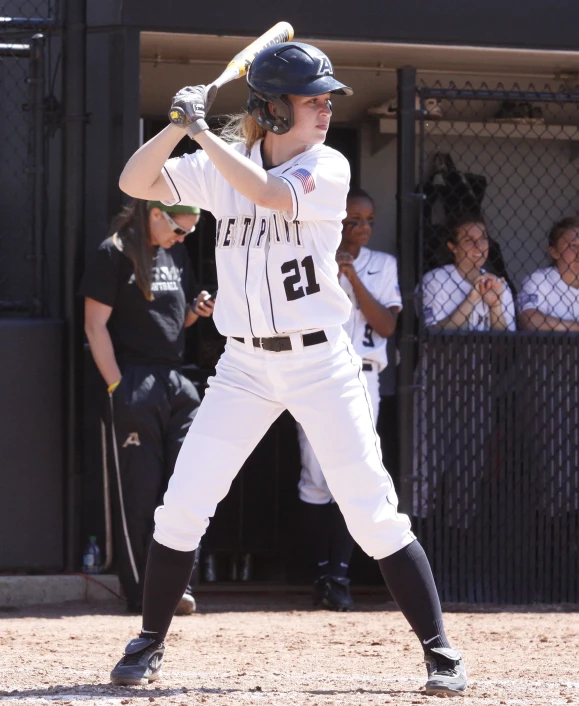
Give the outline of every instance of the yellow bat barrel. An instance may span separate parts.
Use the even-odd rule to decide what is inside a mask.
[[[275,44],[279,44],[293,40],[294,32],[293,27],[287,22],[279,22],[236,55],[229,63],[227,68],[239,71],[239,76],[245,75],[250,66],[257,54],[267,47]]]

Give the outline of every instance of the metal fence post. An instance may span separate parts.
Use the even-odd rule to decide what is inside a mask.
[[[416,281],[416,256],[415,207],[416,203],[415,188],[415,122],[416,68],[408,66],[397,69],[398,93],[397,140],[397,242],[399,257],[399,280],[403,305],[400,326],[400,353],[401,357],[398,380],[398,403],[400,446],[400,498],[402,510],[410,514],[412,509],[413,441],[413,377],[415,337],[414,332],[415,323],[414,296]]]
[[[62,268],[63,272],[62,305],[66,328],[65,355],[67,376],[65,391],[66,435],[66,525],[65,548],[66,570],[73,571],[79,563],[79,504],[81,461],[81,435],[83,344],[83,319],[82,306],[77,291],[84,263],[85,132],[86,114],[85,92],[86,10],[84,0],[67,0],[64,9],[64,60],[63,71],[64,91],[63,204]]]
[[[32,200],[32,247],[31,251],[34,269],[34,297],[35,313],[41,316],[45,313],[46,305],[46,295],[44,281],[45,260],[44,243],[44,161],[44,73],[45,37],[41,34],[36,34],[30,40],[30,57],[28,82],[30,87],[31,128],[29,154],[29,172],[30,176]]]

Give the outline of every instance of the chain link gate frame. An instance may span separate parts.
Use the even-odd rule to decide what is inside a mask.
[[[515,604],[576,602],[579,598],[578,512],[579,508],[579,339],[572,333],[521,330],[514,322],[510,331],[495,331],[467,324],[450,331],[433,325],[425,308],[434,277],[434,300],[444,288],[441,277],[459,256],[449,251],[449,224],[460,221],[460,206],[486,221],[490,243],[486,271],[503,276],[520,310],[522,288],[528,287],[528,276],[547,263],[547,232],[554,221],[579,213],[579,177],[575,160],[579,153],[579,87],[511,87],[418,85],[415,69],[407,67],[398,71],[398,239],[401,285],[405,307],[402,315],[400,383],[402,502],[431,561],[443,601]],[[433,156],[450,153],[450,163],[439,169],[440,189],[432,178]],[[438,216],[433,203],[443,191]]]
[[[55,27],[56,3],[45,0],[9,0],[4,5],[0,19],[0,82],[3,98],[0,114],[0,133],[3,139],[4,157],[0,177],[0,316],[21,316],[42,317],[47,314],[45,232],[47,216],[46,183],[47,136],[45,119],[47,87],[46,64],[47,43],[45,34]]]

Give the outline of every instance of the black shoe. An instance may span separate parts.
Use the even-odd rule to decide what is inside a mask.
[[[433,648],[425,654],[425,662],[427,666],[428,678],[425,689],[426,695],[456,696],[464,694],[467,684],[466,669],[460,652],[450,648]]]
[[[110,676],[112,684],[121,686],[132,685],[145,685],[160,678],[165,644],[156,642],[154,639],[138,638],[132,640],[127,644],[123,658],[119,661],[112,671]]]
[[[327,576],[325,580],[325,587],[322,604],[326,609],[337,611],[348,611],[353,607],[353,603],[350,593],[349,586],[350,582],[347,578]]]
[[[323,603],[324,596],[326,591],[326,584],[327,576],[323,576],[315,580],[313,587],[313,603],[314,607],[322,607]]]

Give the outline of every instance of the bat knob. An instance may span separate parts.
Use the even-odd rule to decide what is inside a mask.
[[[168,114],[170,121],[174,124],[179,125],[184,123],[186,119],[186,115],[184,110],[179,107],[172,107]]]

